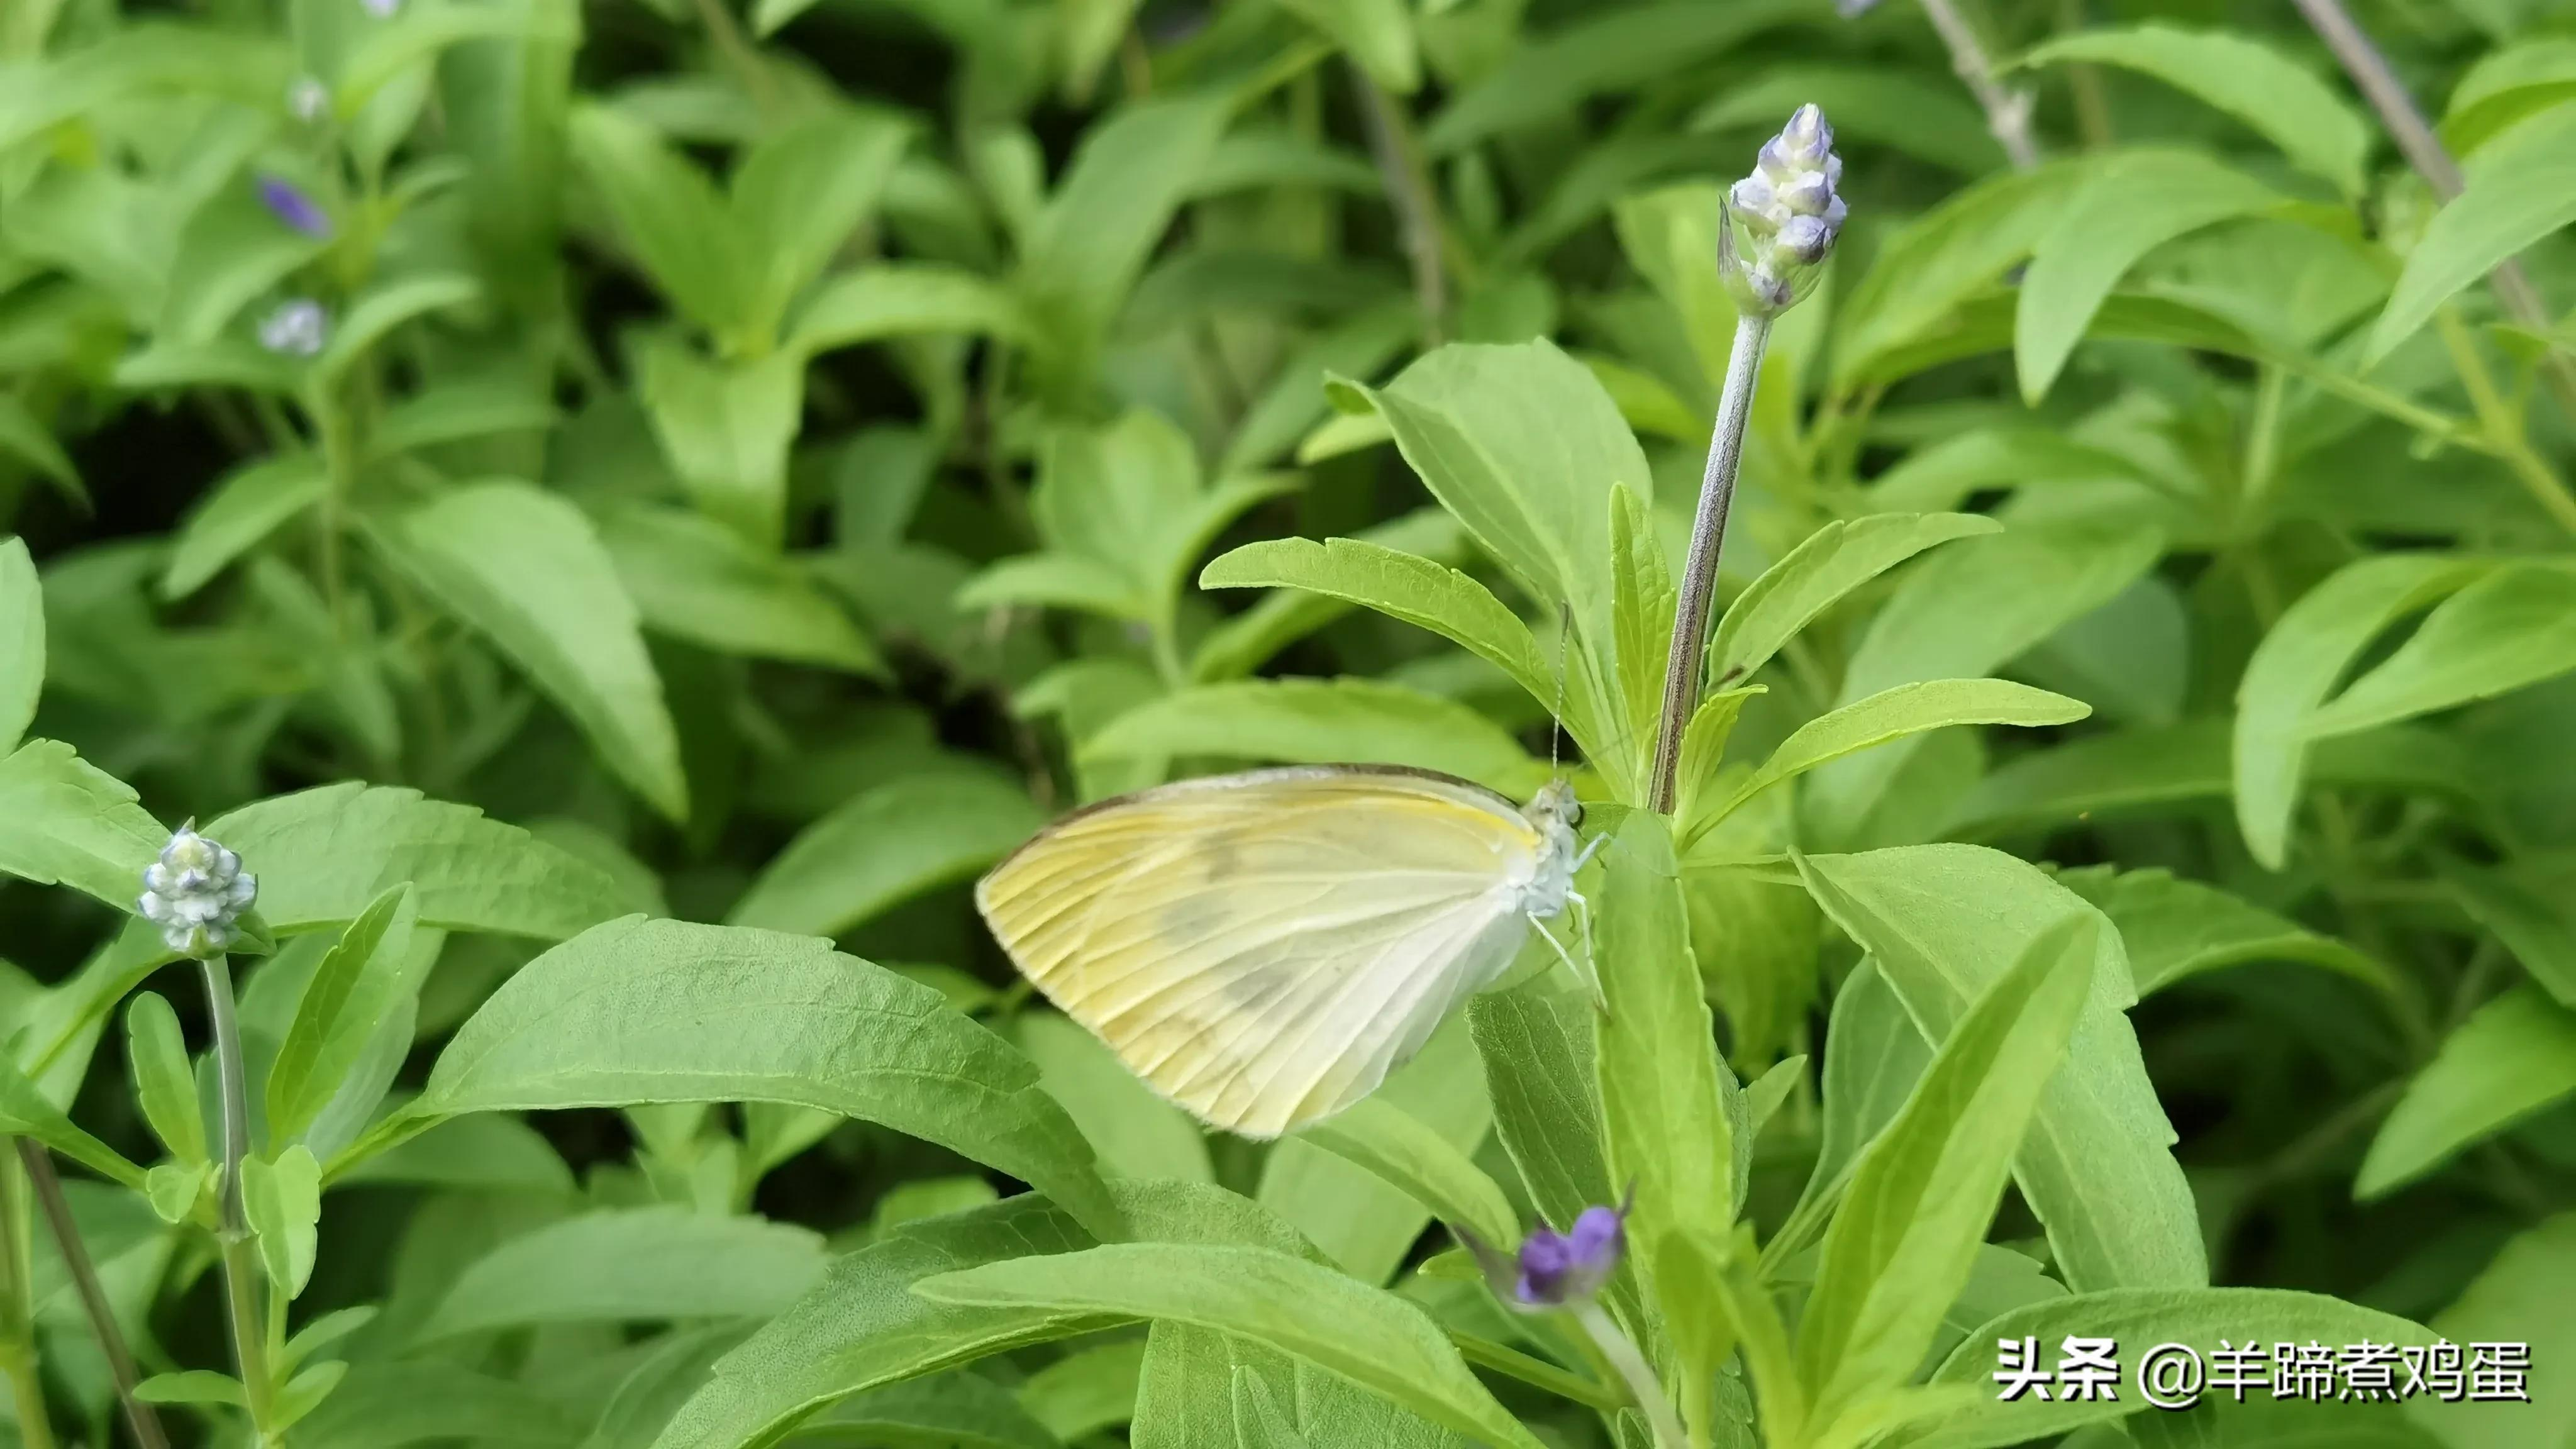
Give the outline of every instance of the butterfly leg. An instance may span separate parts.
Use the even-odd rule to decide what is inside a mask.
[[[1607,1017],[1608,1007],[1597,972],[1588,964],[1578,963],[1563,943],[1559,941],[1541,918],[1531,915],[1528,919],[1533,927],[1548,943],[1568,968],[1587,989],[1597,1010]],[[1586,944],[1586,963],[1590,962],[1588,919],[1587,911]],[[1581,899],[1570,895],[1570,899]]]

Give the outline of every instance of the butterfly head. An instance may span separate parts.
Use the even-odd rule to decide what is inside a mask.
[[[1559,777],[1541,788],[1522,813],[1543,838],[1536,876],[1522,887],[1524,913],[1551,918],[1564,908],[1578,863],[1577,831],[1584,813],[1569,782]]]

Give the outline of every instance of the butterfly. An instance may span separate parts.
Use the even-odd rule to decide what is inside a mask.
[[[1468,780],[1402,767],[1333,765],[1277,768],[1183,781],[1105,800],[1058,819],[984,876],[974,891],[979,911],[1020,972],[1061,1011],[1091,1031],[1146,1083],[1205,1122],[1250,1137],[1276,1137],[1350,1107],[1419,1049],[1450,1010],[1510,967],[1533,928],[1573,967],[1573,960],[1542,924],[1576,901],[1578,802],[1562,779],[1543,787],[1526,809]]]

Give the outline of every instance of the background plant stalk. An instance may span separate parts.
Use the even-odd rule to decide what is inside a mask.
[[[42,1208],[108,1364],[116,1391],[136,1441],[144,1449],[168,1449],[168,1441],[153,1407],[136,1397],[139,1373],[61,1188],[60,1181],[43,1146],[30,1138],[19,1138],[16,1145],[38,1205]]]
[[[1701,660],[1710,624],[1719,561],[1741,460],[1743,441],[1774,318],[1747,309],[1739,318],[1716,414],[1684,572],[1677,598],[1649,796],[1651,808],[1668,815],[1674,807],[1681,738],[1697,705],[1702,681]]]

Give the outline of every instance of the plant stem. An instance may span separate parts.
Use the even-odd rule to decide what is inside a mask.
[[[2294,0],[2300,10],[2381,119],[2383,125],[2408,162],[2445,203],[2458,196],[2464,188],[2464,178],[2458,166],[2383,55],[2338,0]],[[2516,322],[2538,331],[2548,331],[2552,322],[2545,302],[2518,261],[2508,258],[2492,271],[2489,278],[2500,304]],[[2542,367],[2570,420],[2576,420],[2576,360],[2552,349]]]
[[[18,1184],[19,1172],[15,1154],[0,1155],[0,1373],[6,1376],[11,1392],[22,1449],[54,1449],[55,1444],[37,1363],[31,1284],[30,1239],[22,1214]]]
[[[1649,797],[1650,808],[1668,815],[1673,808],[1681,739],[1699,699],[1704,652],[1720,556],[1740,463],[1744,436],[1773,319],[1748,311],[1739,318],[1715,420],[1671,639]]]
[[[222,1128],[219,1243],[237,1368],[244,1387],[253,1425],[263,1446],[270,1442],[268,1427],[273,1418],[272,1389],[267,1362],[267,1339],[259,1304],[261,1280],[244,1207],[241,1180],[243,1162],[248,1152],[248,1108],[242,1046],[227,958],[219,954],[201,959],[218,1068]]]
[[[2546,514],[2571,533],[2576,533],[2576,497],[2529,445],[2518,418],[2497,387],[2477,348],[2476,339],[2454,308],[2446,305],[2436,310],[2435,323],[2485,432],[2514,476]]]
[[[168,1440],[153,1408],[135,1396],[140,1375],[76,1225],[46,1149],[30,1138],[17,1140],[19,1156],[108,1363],[116,1391],[136,1441],[144,1449],[168,1449]]]
[[[2032,98],[2028,92],[2009,90],[1998,81],[1991,61],[1974,32],[1952,0],[1920,0],[1924,10],[1950,53],[1955,69],[1985,112],[1989,128],[2016,171],[2028,171],[2039,165],[2040,157],[2031,128]]]
[[[1429,174],[1391,98],[1356,63],[1349,66],[1353,86],[1360,97],[1368,140],[1411,267],[1417,300],[1424,315],[1427,347],[1437,347],[1444,337],[1448,307],[1441,224]]]
[[[1635,1404],[1649,1422],[1658,1449],[1687,1449],[1689,1438],[1676,1413],[1639,1349],[1609,1318],[1597,1303],[1586,1301],[1573,1307],[1575,1316],[1601,1354],[1627,1386]]]

